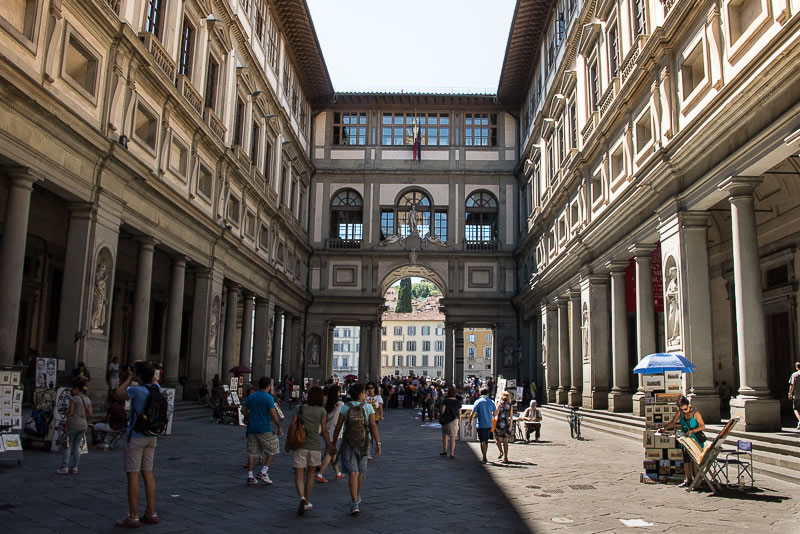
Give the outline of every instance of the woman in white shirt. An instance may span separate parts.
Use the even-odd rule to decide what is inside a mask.
[[[344,403],[340,399],[340,387],[337,383],[327,387],[327,395],[325,405],[327,428],[329,436],[333,437],[340,411]],[[324,476],[324,472],[332,461],[329,451],[326,450],[322,460],[319,471],[316,475],[315,478],[318,483],[327,483],[328,481]],[[336,476],[336,480],[340,480],[346,477],[340,472],[337,463],[332,463]]]

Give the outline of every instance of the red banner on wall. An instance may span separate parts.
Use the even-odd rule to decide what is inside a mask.
[[[651,275],[654,311],[657,313],[663,313],[664,308],[663,295],[662,265],[661,258],[661,248],[659,243],[653,252],[651,258]],[[636,265],[635,260],[631,258],[625,272],[626,298],[626,307],[628,313],[636,313]]]

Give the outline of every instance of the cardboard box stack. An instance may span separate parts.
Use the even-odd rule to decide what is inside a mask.
[[[645,393],[645,417],[646,425],[643,434],[643,445],[645,449],[644,470],[640,478],[641,482],[651,484],[660,483],[679,484],[684,480],[683,471],[683,452],[677,445],[675,433],[669,432],[657,432],[660,428],[671,421],[678,412],[677,401],[682,393],[682,372],[667,372],[663,374],[642,376]]]

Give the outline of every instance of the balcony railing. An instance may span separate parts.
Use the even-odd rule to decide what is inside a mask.
[[[641,44],[648,37],[645,35],[641,35],[634,39],[633,41],[631,49],[624,59],[620,68],[621,78],[623,85],[633,71],[639,56],[641,49]]]
[[[212,108],[206,107],[204,110],[204,120],[209,127],[220,140],[224,142],[225,132],[226,134],[226,129],[222,121],[217,117]]]
[[[121,0],[105,0],[105,3],[118,15],[119,15]]]
[[[591,136],[594,130],[596,123],[599,119],[599,111],[593,111],[590,115],[588,120],[582,131],[582,138],[584,147]]]
[[[327,249],[361,249],[361,239],[347,239],[331,238],[327,240]]]
[[[176,79],[176,87],[193,109],[202,117],[203,113],[203,100],[200,94],[192,85],[189,79],[184,74],[179,74]]]
[[[150,52],[154,59],[156,64],[165,74],[171,82],[174,82],[177,66],[175,62],[163,47],[158,39],[151,32],[140,32],[139,37]]]
[[[490,240],[486,241],[478,240],[466,240],[466,250],[498,250],[499,244],[497,240]]]
[[[616,77],[613,77],[608,88],[601,98],[599,104],[599,108],[600,116],[602,117],[610,107],[614,100],[618,91],[620,79]]]
[[[664,8],[665,20],[673,8],[678,2],[678,0],[662,0],[663,6],[664,4]]]

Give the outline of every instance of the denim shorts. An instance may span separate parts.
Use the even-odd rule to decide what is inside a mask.
[[[366,476],[368,464],[368,452],[362,454],[361,451],[353,449],[343,441],[340,453],[340,469],[343,474],[355,473],[359,473]]]

